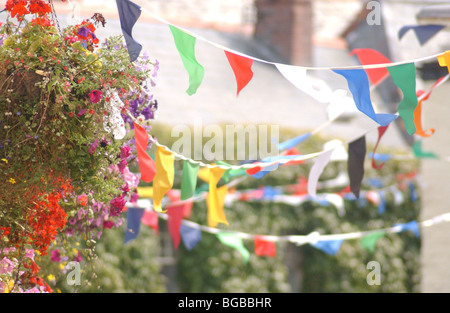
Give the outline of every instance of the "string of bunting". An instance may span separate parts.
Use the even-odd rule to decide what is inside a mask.
[[[390,233],[398,233],[406,231],[410,231],[414,233],[416,237],[420,237],[420,227],[430,227],[441,223],[450,221],[450,213],[445,213],[419,223],[415,220],[405,223],[396,224],[390,227],[371,230],[346,233],[323,235],[316,231],[306,235],[287,235],[283,236],[252,234],[242,232],[225,230],[213,227],[206,226],[184,219],[184,214],[185,206],[173,206],[168,210],[167,214],[159,213],[149,209],[151,206],[151,202],[145,199],[141,199],[136,203],[127,203],[127,212],[128,222],[125,243],[137,237],[141,223],[153,228],[158,231],[157,220],[161,218],[167,221],[169,231],[172,237],[174,248],[178,249],[179,244],[182,240],[185,246],[189,250],[193,249],[197,243],[201,240],[201,233],[205,232],[216,235],[221,242],[238,250],[243,256],[246,262],[251,254],[244,245],[242,239],[253,240],[255,245],[255,253],[259,256],[269,256],[274,257],[276,253],[276,242],[289,242],[299,245],[309,244],[319,249],[328,254],[333,255],[337,254],[341,245],[344,240],[360,239],[362,247],[372,252],[374,251],[377,240]]]

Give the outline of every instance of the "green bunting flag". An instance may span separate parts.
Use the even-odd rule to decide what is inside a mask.
[[[180,55],[185,68],[189,75],[189,88],[185,91],[190,95],[195,94],[203,79],[204,75],[204,70],[203,66],[198,63],[195,56],[195,50],[196,38],[190,35],[171,25],[169,25],[171,31],[174,38],[176,47]]]
[[[401,90],[403,94],[403,98],[399,105],[398,111],[404,122],[408,134],[413,135],[416,131],[414,120],[414,112],[418,103],[416,92],[416,74],[415,67],[414,63],[409,63],[387,68],[394,82]]]
[[[243,244],[242,239],[234,233],[220,232],[216,235],[221,242],[222,243],[239,251],[243,257],[245,263],[247,263],[249,259],[250,255],[250,253],[245,247]]]
[[[183,164],[182,174],[181,191],[180,200],[185,200],[190,198],[194,195],[197,183],[197,173],[199,169],[199,164],[197,163],[192,163],[186,160],[185,160]]]
[[[366,235],[361,238],[360,243],[363,249],[364,249],[372,253],[374,252],[375,246],[378,240],[379,239],[384,236],[385,236],[385,232],[383,231],[376,231]]]
[[[423,143],[419,140],[415,142],[414,142],[412,146],[412,149],[415,157],[418,158],[438,158],[438,157],[435,153],[431,152],[422,151],[421,143]]]

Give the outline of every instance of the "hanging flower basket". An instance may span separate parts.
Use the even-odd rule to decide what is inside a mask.
[[[0,291],[51,290],[39,276],[38,266],[33,256],[35,251],[44,257],[51,250],[77,261],[81,255],[70,255],[72,250],[63,243],[74,237],[85,241],[86,255],[92,257],[92,248],[104,229],[120,225],[122,221],[122,211],[127,200],[135,200],[139,177],[129,171],[128,164],[133,152],[129,114],[151,120],[157,105],[150,92],[157,69],[157,63],[144,56],[131,64],[122,36],[115,36],[100,42],[95,33],[96,28],[105,26],[106,20],[98,13],[79,24],[59,29],[51,2],[40,0],[8,0],[6,6],[8,17],[7,22],[0,26],[0,255]]]

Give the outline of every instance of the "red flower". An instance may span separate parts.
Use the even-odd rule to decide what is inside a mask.
[[[103,94],[101,91],[97,90],[92,90],[90,94],[89,93],[90,101],[94,103],[98,103],[102,98]]]

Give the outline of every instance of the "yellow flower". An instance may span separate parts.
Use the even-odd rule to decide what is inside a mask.
[[[3,158],[0,160],[4,162],[7,164],[8,162],[8,160]]]
[[[56,279],[54,275],[53,274],[49,274],[47,277],[48,280],[53,281]]]
[[[64,270],[65,266],[63,263],[60,263],[59,266],[61,270]]]
[[[78,250],[75,248],[73,248],[73,252],[76,254],[78,254]]]
[[[11,184],[15,184],[16,182],[14,178],[10,178],[9,181]]]

